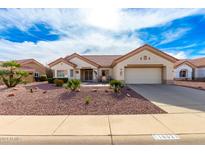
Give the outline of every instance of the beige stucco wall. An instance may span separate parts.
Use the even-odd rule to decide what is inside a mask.
[[[67,72],[65,75],[65,77],[70,78],[70,70],[75,68],[73,68],[73,67],[63,62],[61,62],[57,64],[51,67],[50,67],[53,71],[54,69],[54,78],[57,78],[57,70],[66,70]],[[74,73],[75,75],[75,70]]]
[[[128,58],[114,66],[113,71],[113,76],[115,79],[124,81],[125,74],[124,76],[125,71],[125,67],[129,64],[163,64],[164,68],[162,69],[164,70],[163,75],[163,79],[167,81],[172,81],[174,77],[174,64],[171,62],[147,50],[145,50],[133,56]],[[146,56],[149,58],[147,60],[143,60],[143,57]],[[120,73],[122,70],[122,75],[120,75]],[[139,59],[142,57],[142,60]],[[150,61],[149,59],[150,56]],[[145,77],[146,79],[146,76]]]
[[[76,67],[78,68],[91,68],[95,69],[96,67],[87,62],[76,57],[70,60],[70,61],[78,66]]]
[[[188,72],[186,73],[188,73],[186,78],[190,80],[192,79],[192,75],[193,69],[189,66],[187,64],[184,64],[180,65],[176,68],[175,68],[174,72],[176,80],[177,79],[182,79],[180,76],[180,71],[183,70],[187,70]]]
[[[111,68],[99,68],[99,76],[102,76],[102,70],[109,70],[109,76],[113,77],[113,69]]]
[[[92,71],[97,71],[98,73],[98,68],[97,68],[94,66],[76,57],[76,58],[71,59],[70,61],[78,66],[75,68],[74,68],[71,66],[65,63],[61,62],[51,67],[52,70],[54,70],[54,78],[57,78],[57,70],[66,70],[67,72],[65,76],[67,78],[73,79],[72,78],[78,79],[80,80],[81,73],[80,69],[85,68],[90,68],[94,70]],[[70,70],[73,69],[74,71],[74,76],[72,77],[70,77]],[[96,81],[97,81],[97,77],[93,72],[93,80]],[[76,73],[77,72],[79,73]]]
[[[24,65],[21,66],[28,66],[34,69],[35,69],[35,71],[40,73],[41,75],[46,74],[46,70],[45,67],[42,66],[34,62],[31,62],[27,63]]]
[[[96,81],[97,81],[98,75],[99,71],[98,73],[98,68],[95,66],[94,66],[91,64],[85,61],[80,59],[78,57],[72,58],[70,61],[75,64],[77,65],[76,70],[87,68],[94,69],[92,70],[97,72],[97,74],[96,76],[94,72],[93,74],[93,80]],[[78,75],[77,73],[75,77],[75,78],[80,79],[81,73],[80,75],[80,70]]]

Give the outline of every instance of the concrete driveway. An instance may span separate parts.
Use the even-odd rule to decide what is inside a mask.
[[[163,109],[169,113],[176,113],[205,112],[205,91],[189,88],[173,85],[128,85],[135,91],[151,101],[153,103]]]

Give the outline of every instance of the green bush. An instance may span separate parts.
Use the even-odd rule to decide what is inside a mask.
[[[91,96],[87,96],[84,98],[85,102],[86,105],[90,104],[91,100],[92,100]]]
[[[63,80],[55,79],[54,82],[57,87],[62,87],[64,83],[64,81]]]
[[[68,82],[68,78],[54,78],[54,80],[57,79],[65,81],[63,82],[66,83]]]
[[[9,88],[11,87],[15,87],[18,84],[23,82],[23,77],[27,77],[29,74],[29,73],[25,71],[19,70],[17,69],[21,67],[21,65],[15,61],[10,61],[2,63],[0,67],[2,67],[2,70],[0,70],[0,80],[2,80],[5,85]]]
[[[67,90],[68,88],[72,90],[70,91],[75,91],[79,88],[81,83],[80,80],[74,79],[72,79],[68,81],[65,87]]]
[[[40,81],[47,81],[47,76],[45,75],[41,75],[40,77]]]
[[[110,83],[111,88],[113,89],[115,93],[119,93],[120,91],[124,86],[122,82],[118,80],[111,80]]]
[[[56,79],[52,78],[47,78],[48,83],[50,83],[50,84],[54,83],[54,80]]]

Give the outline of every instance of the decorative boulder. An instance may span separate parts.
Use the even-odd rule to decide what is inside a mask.
[[[80,89],[77,89],[76,92],[80,92]]]
[[[127,93],[127,95],[126,93],[127,97],[131,97],[131,95]]]
[[[92,89],[92,92],[97,92],[97,89]]]
[[[14,93],[10,93],[9,95],[8,93],[8,97],[11,97],[16,95]]]
[[[43,91],[43,94],[47,93],[47,91]]]

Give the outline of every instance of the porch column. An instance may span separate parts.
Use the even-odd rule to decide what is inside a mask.
[[[93,81],[96,82],[98,81],[98,76],[99,74],[98,69],[93,69]]]

